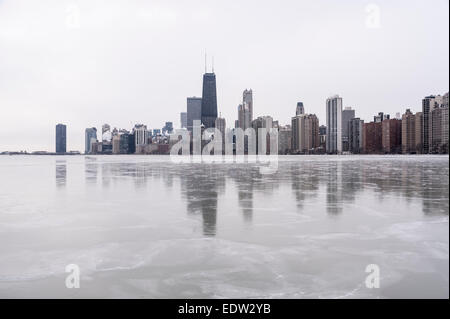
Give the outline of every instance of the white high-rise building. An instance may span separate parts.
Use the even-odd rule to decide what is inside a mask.
[[[340,154],[342,151],[342,104],[343,106],[342,98],[337,95],[331,97],[326,100],[326,116],[327,126],[326,149],[327,153],[332,154]]]
[[[135,137],[135,142],[136,146],[140,146],[148,144],[148,131],[146,125],[138,124],[137,124],[134,129]]]

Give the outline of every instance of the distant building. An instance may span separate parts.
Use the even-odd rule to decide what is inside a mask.
[[[56,139],[55,143],[56,153],[66,153],[67,140],[66,135],[66,125],[62,124],[57,124],[56,127]]]
[[[348,149],[351,153],[355,154],[359,154],[363,152],[363,129],[364,121],[359,118],[354,118],[349,121],[348,125],[349,145],[348,144],[349,149]]]
[[[425,97],[422,101],[423,127],[422,131],[423,153],[426,154],[432,152],[432,114],[431,114],[434,109],[439,107],[444,101],[442,96],[438,95],[439,96],[432,95]]]
[[[92,149],[92,145],[90,145],[94,142],[97,142],[97,129],[94,127],[90,128],[86,128],[85,131],[85,154],[87,154],[91,153]]]
[[[416,132],[416,126],[415,128],[416,119],[415,115],[408,108],[402,116],[402,154],[413,154],[417,152],[416,147],[416,138],[415,140]]]
[[[247,128],[252,127],[253,115],[253,101],[252,90],[248,90],[246,89],[243,93],[243,98],[242,102],[243,103],[238,106],[238,127],[245,131]]]
[[[379,112],[377,116],[376,114],[374,117],[374,122],[377,123],[381,122],[386,119],[390,119],[390,115],[388,114],[384,114],[383,112]]]
[[[326,112],[327,122],[326,126],[327,128],[326,145],[326,149],[327,153],[332,154],[338,154],[342,152],[342,98],[337,95],[327,99],[326,104]]]
[[[292,119],[292,151],[296,153],[306,154],[315,152],[313,151],[320,146],[319,137],[319,122],[317,117],[313,114],[303,114],[294,116]]]
[[[171,122],[165,122],[165,126],[162,129],[162,133],[163,135],[168,134],[172,134],[173,132],[173,123]]]
[[[219,130],[220,131],[222,135],[222,139],[224,140],[226,127],[226,122],[225,118],[219,117],[218,117],[215,122],[215,128]]]
[[[448,153],[448,145],[449,137],[448,139],[449,129],[449,116],[448,107],[442,107],[443,106],[437,107],[431,111],[430,122],[430,138],[431,142],[430,147],[430,153]]]
[[[423,152],[423,113],[418,111],[415,115],[415,137],[416,153],[418,154],[422,154]]]
[[[355,110],[354,110],[350,107],[346,107],[342,112],[342,151],[347,152],[348,152],[350,148],[349,145],[349,126],[350,122],[354,117],[355,119]]]
[[[120,141],[121,139],[119,135],[114,135],[112,139],[112,154],[120,154]]]
[[[143,146],[144,148],[148,143],[148,135],[149,137],[148,131],[146,126],[142,124],[136,124],[134,128],[135,140],[136,149],[136,153],[142,153]]]
[[[387,119],[382,121],[382,146],[384,153],[395,154],[400,154],[402,147],[402,121],[397,119]]]
[[[201,122],[202,106],[202,98],[194,97],[188,97],[187,100],[187,127],[190,132],[194,131],[193,130],[193,121],[197,120]]]
[[[203,76],[203,87],[201,105],[201,121],[205,128],[213,128],[215,125],[215,121],[217,117],[217,102],[216,81],[216,77],[214,73],[205,73]]]
[[[291,152],[292,138],[292,130],[290,125],[286,125],[279,128],[278,135],[279,142],[278,143],[278,153],[282,155],[285,155],[290,153]]]
[[[323,151],[321,152],[326,151],[326,139],[327,129],[325,125],[321,125],[320,127],[319,125],[319,146],[322,150]]]
[[[251,88],[250,90],[245,89],[243,93],[243,105],[246,105],[248,110],[248,118],[249,128],[251,125],[252,120],[253,122],[253,96]]]
[[[257,154],[270,154],[270,137],[269,132],[273,127],[273,118],[270,116],[261,116],[252,121],[252,127],[255,131],[256,135],[256,150]],[[259,130],[261,128],[265,128],[267,129],[266,140],[266,152],[264,153],[264,151],[259,147],[264,145],[264,136],[261,136]],[[244,149],[247,151],[247,148]]]
[[[372,122],[370,123],[363,123],[363,147],[364,153],[369,154],[383,154],[382,141],[382,122]]]
[[[297,103],[296,112],[296,116],[305,114],[304,109],[304,107],[303,102],[299,102]]]
[[[180,115],[180,122],[181,128],[187,128],[187,112],[181,112]]]

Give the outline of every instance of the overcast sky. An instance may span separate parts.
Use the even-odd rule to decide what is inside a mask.
[[[328,0],[301,1],[221,0],[160,1],[76,0],[0,0],[0,150],[54,150],[55,125],[60,122],[68,125],[68,150],[84,150],[84,128],[108,123],[113,127],[130,129],[135,123],[144,123],[150,128],[161,128],[167,120],[179,127],[179,113],[186,110],[186,96],[201,96],[205,50],[209,57],[214,56],[219,110],[227,121],[227,126],[233,126],[244,88],[252,88],[254,93],[254,114],[272,116],[287,125],[295,113],[296,101],[304,101],[306,113],[316,113],[321,123],[325,123],[325,99],[336,93],[343,97],[344,105],[355,108],[357,116],[369,121],[378,111],[394,114],[409,108],[415,111],[421,110],[421,100],[425,95],[446,93],[449,86],[449,0],[394,1]]]

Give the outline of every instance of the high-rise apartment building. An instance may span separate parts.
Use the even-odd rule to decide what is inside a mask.
[[[56,127],[56,132],[55,145],[56,153],[66,153],[66,146],[67,142],[66,135],[66,125],[62,124],[57,124]]]
[[[382,122],[372,122],[368,123],[363,123],[363,147],[364,153],[369,154],[383,154],[382,143]]]
[[[432,114],[431,114],[434,109],[439,107],[443,104],[444,100],[442,96],[438,95],[439,96],[432,95],[425,97],[422,101],[423,127],[422,131],[423,153],[426,154],[432,152]]]
[[[317,116],[313,114],[301,114],[303,115],[298,115],[292,118],[292,148],[293,152],[305,154],[312,153],[315,149],[319,147],[320,143],[319,138],[319,122]]]
[[[291,152],[292,138],[292,130],[290,125],[286,125],[279,128],[278,135],[279,142],[278,143],[278,153],[282,155],[288,154]]]
[[[350,107],[345,107],[345,108],[342,112],[342,151],[344,152],[348,152],[350,147],[349,146],[349,126],[350,122],[354,117],[355,119],[355,110],[354,110]]]
[[[402,145],[402,121],[397,119],[387,119],[382,122],[382,145],[384,153],[397,154],[401,153]]]
[[[97,141],[97,129],[94,127],[90,128],[86,128],[85,131],[85,153],[87,154],[91,153],[92,149],[92,143],[98,142]]]
[[[328,98],[326,102],[326,116],[327,124],[326,151],[330,154],[338,154],[342,152],[342,98],[337,95]]]
[[[349,145],[349,151],[354,154],[358,154],[363,152],[363,129],[364,121],[359,118],[353,118],[349,121],[348,125]]]
[[[423,152],[423,113],[418,111],[415,115],[415,137],[416,153],[418,154],[422,154]]]
[[[415,140],[416,132],[416,126],[415,128],[416,119],[415,115],[412,113],[410,109],[407,109],[405,113],[402,116],[402,120],[401,124],[402,128],[402,154],[411,154],[416,153],[416,138]]]
[[[253,119],[253,96],[251,88],[250,90],[245,89],[243,93],[243,105],[246,105],[248,110],[248,118],[249,128]]]

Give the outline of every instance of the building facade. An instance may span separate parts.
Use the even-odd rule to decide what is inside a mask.
[[[326,104],[326,124],[327,130],[326,145],[326,149],[327,153],[332,154],[338,154],[342,152],[342,102],[343,102],[342,98],[337,95],[327,99]]]
[[[97,140],[97,129],[94,127],[90,128],[86,128],[85,131],[85,154],[87,154],[91,153],[92,149],[92,143],[95,143]]]
[[[317,116],[313,114],[301,114],[303,115],[298,115],[292,118],[292,151],[296,153],[305,154],[313,153],[320,146],[319,133],[319,122]]]
[[[416,129],[415,125],[416,121],[415,115],[412,113],[410,109],[407,109],[405,113],[402,116],[402,154],[414,154],[417,152],[416,147],[416,138],[415,140],[416,133]]]
[[[382,143],[382,122],[371,122],[369,123],[363,123],[363,149],[365,154],[383,154]]]
[[[397,119],[387,119],[382,122],[382,144],[383,152],[391,154],[397,154],[401,153],[402,149],[402,121]]]
[[[214,73],[205,73],[203,77],[203,85],[201,107],[201,121],[205,128],[214,128],[216,119],[218,114],[217,111],[217,102],[216,81],[216,77]]]
[[[196,120],[201,121],[202,113],[202,98],[196,97],[188,97],[187,100],[187,128],[191,133],[193,130],[193,122]]]
[[[342,112],[342,151],[347,153],[350,149],[349,144],[349,126],[350,122],[354,117],[355,119],[355,110],[354,110],[350,107],[346,107]]]
[[[349,151],[354,154],[359,154],[363,152],[363,129],[364,121],[359,118],[354,118],[349,121],[348,125],[349,147]]]
[[[67,151],[67,146],[66,129],[66,125],[62,124],[57,124],[56,126],[56,130],[55,147],[56,153],[66,153]]]

